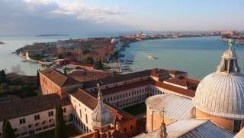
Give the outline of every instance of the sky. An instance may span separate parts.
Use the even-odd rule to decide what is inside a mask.
[[[171,31],[207,31],[230,30],[244,30],[244,16],[242,15],[244,12],[244,0],[0,0],[0,35],[44,34],[57,33],[84,33],[107,32],[145,31],[160,31],[164,32]]]

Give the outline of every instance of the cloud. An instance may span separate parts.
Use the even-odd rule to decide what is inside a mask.
[[[56,6],[54,10],[49,11],[50,15],[55,16],[62,16],[62,15],[75,17],[75,18],[83,20],[86,19],[95,21],[99,23],[108,22],[112,22],[116,21],[118,16],[116,15],[121,15],[126,14],[125,9],[117,6],[111,7],[90,7],[86,5],[80,1],[74,1],[68,0],[70,1],[64,0],[24,0],[24,1],[32,11],[36,10],[38,7],[45,6],[55,5]]]
[[[46,5],[50,4],[56,1],[52,0],[22,0],[26,3],[37,5],[41,4]]]
[[[23,34],[29,34],[52,33],[78,33],[101,32],[108,32],[110,31],[128,29],[119,22],[121,16],[116,16],[119,15],[126,13],[118,7],[111,7],[107,8],[101,7],[90,7],[80,2],[74,1],[69,3],[68,0],[5,0],[0,0],[0,20],[1,18],[0,27],[0,35]]]

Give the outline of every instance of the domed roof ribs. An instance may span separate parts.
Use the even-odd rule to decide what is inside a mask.
[[[225,51],[222,57],[222,59],[218,67],[217,66],[217,71],[216,71],[217,73],[228,74],[236,74],[236,75],[240,74],[240,66],[239,68],[237,60],[238,58],[235,52],[232,47],[233,47],[232,41],[231,38],[228,42],[229,47],[227,51]]]

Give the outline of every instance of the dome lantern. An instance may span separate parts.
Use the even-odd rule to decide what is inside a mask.
[[[236,75],[240,74],[240,66],[239,68],[237,60],[238,58],[235,52],[232,47],[233,46],[231,38],[228,42],[229,47],[227,51],[225,51],[222,57],[222,59],[218,67],[217,66],[217,70],[216,72],[220,74],[236,74]]]

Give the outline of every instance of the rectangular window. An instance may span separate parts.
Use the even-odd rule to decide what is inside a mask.
[[[19,120],[20,124],[25,124],[25,118],[22,118]]]
[[[82,118],[82,113],[80,108],[80,118]]]
[[[40,120],[40,115],[38,114],[39,115],[35,115],[34,118],[36,120]]]
[[[88,118],[86,113],[86,124],[88,124]]]
[[[49,117],[53,116],[53,111],[49,111],[51,112],[48,112]]]
[[[63,108],[63,112],[66,113],[66,108]]]
[[[241,127],[241,120],[234,120],[233,128],[233,132],[235,132],[236,133],[240,131]]]

